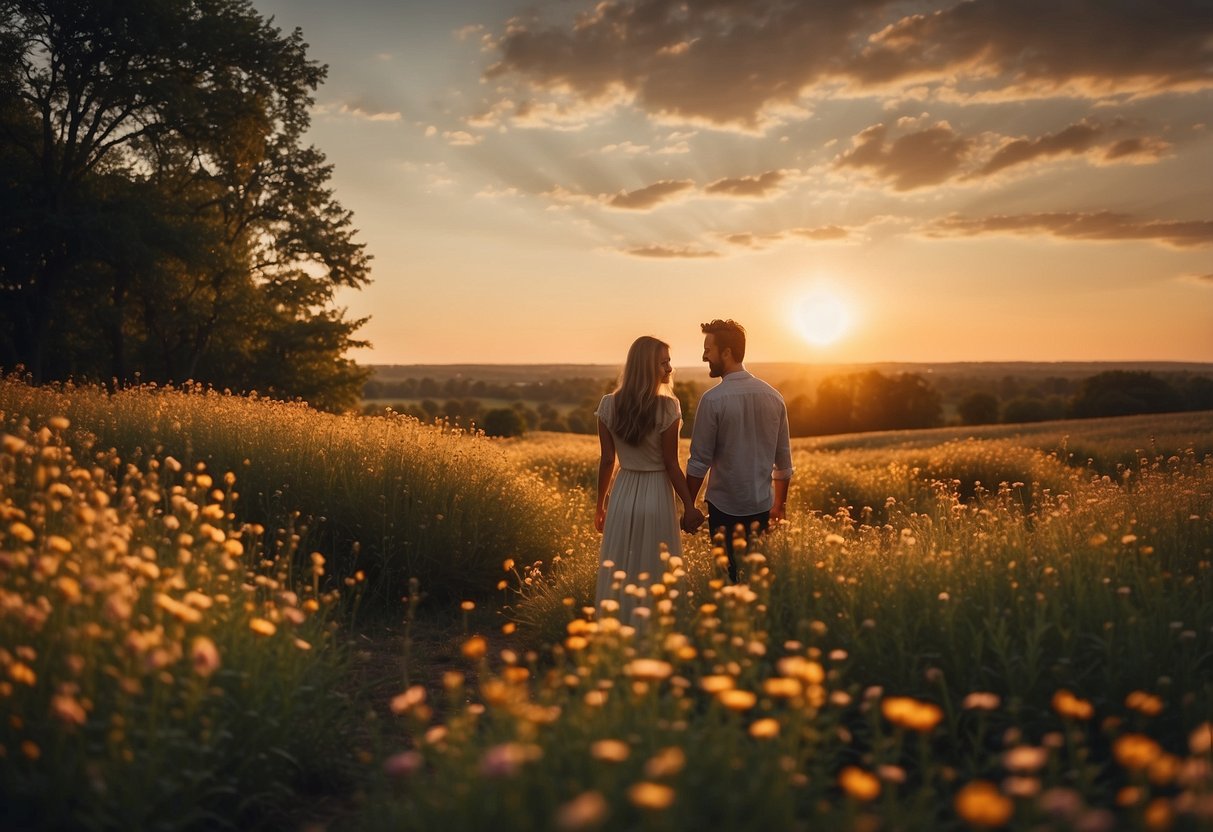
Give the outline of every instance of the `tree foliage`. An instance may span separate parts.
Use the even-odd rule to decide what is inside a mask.
[[[300,30],[284,34],[242,0],[0,0],[0,324],[0,365],[24,365],[36,380],[83,376],[117,380],[193,381],[305,398],[324,407],[353,405],[366,373],[341,356],[362,343],[352,337],[364,320],[351,320],[335,303],[336,290],[366,285],[369,261],[345,211],[328,186],[331,170],[322,153],[303,142],[314,93],[326,69],[308,58]]]

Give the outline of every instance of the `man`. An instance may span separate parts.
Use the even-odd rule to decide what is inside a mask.
[[[711,534],[724,530],[728,544],[736,534],[744,537],[753,527],[764,533],[770,521],[783,521],[789,484],[793,471],[786,406],[781,395],[770,385],[754,377],[743,365],[746,346],[745,328],[731,320],[716,320],[700,325],[704,336],[703,360],[709,364],[710,376],[722,381],[703,394],[697,408],[686,475],[692,500],[696,497],[705,479],[711,474],[706,496]],[[729,578],[737,582],[737,564],[732,545],[726,545]]]

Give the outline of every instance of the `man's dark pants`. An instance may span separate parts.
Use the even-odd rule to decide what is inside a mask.
[[[731,583],[736,583],[738,579],[737,560],[732,541],[736,536],[747,540],[752,533],[762,534],[766,532],[769,524],[769,510],[757,514],[741,516],[731,515],[718,510],[712,503],[708,502],[709,513],[708,517],[710,530],[713,538],[718,531],[725,535],[725,548],[728,559],[728,571]]]

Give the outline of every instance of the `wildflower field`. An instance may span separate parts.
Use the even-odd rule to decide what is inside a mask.
[[[31,388],[13,379],[0,382],[0,780],[5,828],[660,829],[1213,829],[1213,413],[994,429],[837,437],[798,441],[788,524],[744,549],[743,583],[728,585],[719,564],[723,550],[703,535],[626,590],[645,599],[650,615],[629,623],[591,607],[598,551],[591,517],[595,440],[542,434],[502,443],[400,418],[333,417],[292,405],[193,391]],[[417,650],[415,625],[427,617],[452,622],[453,656]],[[357,645],[375,640],[379,679],[372,687],[357,681]]]

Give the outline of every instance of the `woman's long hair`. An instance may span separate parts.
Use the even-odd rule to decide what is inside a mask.
[[[662,349],[669,349],[669,345],[651,336],[641,336],[635,340],[629,349],[625,365],[614,395],[613,431],[625,442],[632,445],[638,445],[645,435],[656,426],[657,412],[660,397],[664,393],[661,373],[659,367],[659,356]]]

